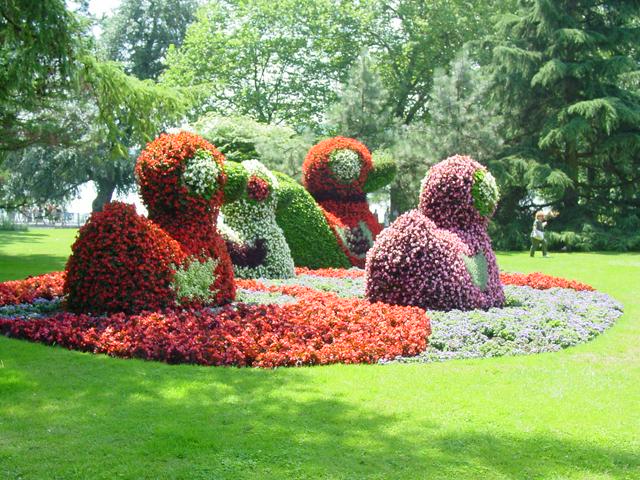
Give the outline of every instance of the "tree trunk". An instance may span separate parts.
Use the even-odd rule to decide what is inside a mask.
[[[97,194],[92,204],[92,211],[97,212],[102,211],[105,204],[111,201],[113,194],[115,190],[116,186],[114,182],[104,181],[97,181],[96,184],[97,190]]]

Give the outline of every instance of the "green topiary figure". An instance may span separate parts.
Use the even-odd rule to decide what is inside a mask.
[[[351,263],[340,247],[336,237],[331,230],[322,211],[316,202],[306,189],[290,177],[280,172],[273,172],[278,180],[278,207],[276,211],[276,221],[283,231],[290,248],[295,265],[314,269],[321,268],[351,268]]]
[[[227,169],[228,181],[228,188],[225,188],[225,203],[222,208],[224,219],[220,228],[227,241],[227,245],[234,267],[235,275],[240,278],[286,278],[295,276],[294,264],[289,247],[282,230],[276,222],[276,209],[278,202],[278,180],[263,164],[256,160],[249,160]]]

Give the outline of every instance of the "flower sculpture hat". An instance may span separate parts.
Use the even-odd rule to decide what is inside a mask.
[[[387,161],[376,164],[366,146],[352,138],[336,137],[322,141],[310,149],[303,165],[303,177],[304,185],[322,208],[326,218],[344,252],[354,266],[364,267],[366,254],[382,227],[370,210],[366,198],[366,193],[374,191],[391,182],[395,174],[395,163]]]
[[[492,176],[483,166],[467,156],[453,156],[432,167],[423,181],[419,207],[402,215],[379,236],[367,257],[367,295],[370,300],[440,310],[488,308],[503,306],[504,297],[495,256],[486,230],[488,219],[494,212],[498,199],[498,189]]]

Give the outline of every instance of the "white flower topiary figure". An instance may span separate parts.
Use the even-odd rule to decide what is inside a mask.
[[[240,163],[247,173],[247,178],[244,189],[235,201],[223,205],[222,209],[224,226],[220,230],[226,232],[227,244],[234,266],[235,275],[240,278],[287,278],[295,275],[293,258],[283,232],[276,222],[277,193],[278,179],[258,160],[251,160]]]

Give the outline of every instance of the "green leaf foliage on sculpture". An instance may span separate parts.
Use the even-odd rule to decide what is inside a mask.
[[[390,153],[384,150],[373,152],[372,156],[373,168],[369,173],[363,189],[367,193],[372,193],[390,184],[395,178],[397,171],[397,163]]]
[[[491,174],[484,170],[476,170],[473,176],[473,183],[471,191],[475,207],[481,215],[486,216],[492,215],[495,209],[499,199],[499,191],[495,179]]]
[[[210,258],[202,262],[196,258],[191,257],[187,266],[176,266],[174,280],[172,284],[172,289],[175,293],[177,302],[180,304],[184,302],[190,303],[194,302],[209,303],[215,300],[216,295],[218,291],[210,288],[217,278],[215,272],[219,262],[218,259]]]
[[[482,251],[473,256],[462,256],[467,270],[475,286],[484,292],[487,288],[488,276],[488,262],[486,257]]]
[[[224,188],[224,202],[229,203],[239,199],[242,195],[247,184],[249,177],[248,171],[243,167],[241,163],[230,161],[225,162],[225,172],[227,176],[227,181]]]
[[[313,268],[350,268],[351,264],[346,256],[342,251],[335,236],[332,232],[323,213],[316,202],[306,189],[290,177],[280,172],[273,172],[279,182],[278,192],[279,198],[278,208],[276,212],[276,221],[284,233],[290,248],[295,265]]]

